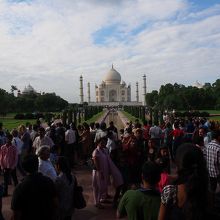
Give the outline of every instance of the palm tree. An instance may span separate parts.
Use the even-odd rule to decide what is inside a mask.
[[[14,96],[14,91],[18,90],[16,86],[12,85],[11,86],[11,92]]]

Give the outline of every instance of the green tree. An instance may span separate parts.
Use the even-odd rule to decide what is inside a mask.
[[[51,111],[60,111],[68,106],[68,102],[64,100],[58,96],[57,97],[55,93],[46,93],[46,94],[38,96],[35,101],[35,105],[37,110],[40,111],[50,112]]]

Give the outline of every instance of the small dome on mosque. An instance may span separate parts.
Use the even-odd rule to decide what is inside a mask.
[[[113,68],[113,64],[112,67],[105,76],[104,79],[105,83],[108,84],[120,84],[121,80],[121,76],[119,72],[118,72]]]
[[[36,93],[36,92],[33,87],[29,84],[27,87],[25,87],[22,93],[25,94],[32,93]]]
[[[204,87],[203,86],[203,85],[197,81],[196,82],[193,86],[199,88],[199,89]]]

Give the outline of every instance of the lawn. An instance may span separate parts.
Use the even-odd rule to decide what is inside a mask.
[[[0,122],[4,123],[3,124],[3,127],[8,130],[10,131],[14,128],[18,128],[18,126],[24,124],[25,126],[27,122],[32,123],[30,124],[34,124],[36,123],[36,119],[25,119],[21,120],[17,119],[14,119],[15,113],[10,113],[5,116],[7,117],[0,117]],[[103,116],[104,112],[103,111],[95,115],[90,119],[86,121],[88,124],[92,122],[96,122]]]
[[[86,121],[85,122],[89,124],[93,122],[98,122],[101,117],[103,117],[103,116],[105,112],[103,111],[99,113],[93,116],[93,117]]]
[[[122,111],[122,113],[126,116],[129,121],[135,122],[136,119],[139,119],[135,117],[128,113],[129,112]],[[141,119],[138,120],[141,122]]]
[[[200,110],[200,112],[208,112],[210,114],[219,114],[220,115],[220,110]],[[208,118],[211,120],[214,121],[220,121],[220,116],[212,116]]]
[[[220,121],[220,116],[212,116],[214,117],[209,117],[209,120],[214,121]]]
[[[21,120],[10,118],[0,118],[0,122],[4,123],[3,124],[3,127],[6,129],[10,131],[14,128],[18,128],[18,126],[24,124],[25,126],[27,122],[28,122],[32,124],[36,123],[36,119],[32,120],[32,119]]]
[[[220,114],[220,110],[198,110],[201,112],[208,112],[210,114]]]

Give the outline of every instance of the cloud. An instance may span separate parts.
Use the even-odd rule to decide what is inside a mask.
[[[220,77],[219,71],[220,65],[220,5],[216,4],[201,10],[195,10],[190,1],[176,0],[124,0],[118,1],[85,0],[79,1],[63,0],[61,4],[60,0],[12,1],[0,0],[0,72],[2,88],[9,90],[12,84],[22,89],[29,83],[38,91],[54,92],[71,102],[79,102],[79,76],[83,73],[85,97],[87,81],[91,82],[92,99],[95,100],[94,89],[95,84],[99,84],[106,73],[110,68],[112,63],[121,74],[123,80],[132,85],[133,99],[135,99],[135,82],[139,81],[142,88],[142,74],[147,74],[148,91],[159,88],[161,84],[178,82],[188,85],[193,84],[197,79],[201,82],[213,82]]]

